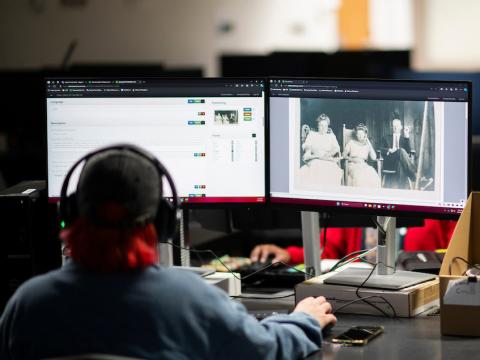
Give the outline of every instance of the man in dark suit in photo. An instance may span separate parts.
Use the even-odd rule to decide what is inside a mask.
[[[409,157],[413,149],[410,136],[410,128],[408,127],[403,128],[402,121],[395,115],[392,124],[393,132],[383,138],[382,145],[382,153],[384,160],[382,169],[392,173],[386,181],[385,187],[394,188],[409,188],[408,179],[414,181],[416,176],[416,167],[413,160]]]

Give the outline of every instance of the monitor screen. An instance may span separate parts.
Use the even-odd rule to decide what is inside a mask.
[[[467,82],[352,80],[281,78],[269,80],[270,106],[270,194],[272,203],[295,204],[302,208],[326,207],[332,210],[356,210],[378,214],[394,215],[419,214],[443,217],[456,217],[464,207],[469,192],[471,112],[471,84]]]
[[[50,201],[57,201],[65,175],[74,162],[89,152],[100,147],[121,143],[130,143],[143,147],[155,155],[167,168],[175,181],[180,199],[184,204],[231,203],[265,203],[265,80],[255,79],[169,79],[151,78],[109,79],[67,79],[51,78],[46,80],[48,175],[48,196]],[[73,175],[70,188],[74,189],[78,180],[78,173]]]

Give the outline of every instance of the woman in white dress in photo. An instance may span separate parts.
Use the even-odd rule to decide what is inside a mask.
[[[340,148],[337,140],[334,134],[329,131],[330,120],[327,115],[321,114],[316,120],[318,124],[318,132],[311,129],[308,131],[305,127],[302,127],[302,135],[307,133],[305,140],[302,145],[303,154],[302,159],[304,164],[300,169],[300,178],[302,183],[306,185],[341,185],[342,171],[338,164],[338,157],[335,157],[340,153]]]
[[[368,129],[364,124],[360,124],[355,127],[354,138],[347,143],[344,150],[343,156],[348,162],[348,173],[347,184],[348,186],[381,188],[381,183],[380,178],[375,168],[368,164],[366,160],[376,160],[376,153],[371,143],[368,138]]]

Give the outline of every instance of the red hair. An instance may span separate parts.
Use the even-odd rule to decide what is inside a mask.
[[[157,247],[157,234],[153,224],[148,224],[143,226],[125,229],[117,228],[105,228],[96,226],[86,218],[79,218],[69,228],[64,230],[60,233],[60,237],[66,244],[69,251],[68,255],[75,261],[89,269],[102,272],[126,271],[137,269],[142,269],[156,263],[158,258]]]

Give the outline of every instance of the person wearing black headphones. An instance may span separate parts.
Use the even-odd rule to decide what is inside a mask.
[[[119,145],[98,150],[79,160],[68,173],[62,188],[60,204],[60,216],[67,226],[61,233],[71,259],[62,268],[29,280],[21,286],[10,300],[0,320],[0,358],[5,360],[47,358],[83,354],[108,354],[147,359],[297,359],[317,350],[322,345],[321,329],[335,324],[336,318],[331,312],[331,305],[322,297],[305,299],[299,303],[291,315],[274,315],[260,322],[247,313],[244,306],[232,300],[221,290],[206,283],[198,275],[156,265],[158,257],[157,241],[165,241],[174,234],[178,202],[174,185],[170,175],[157,159],[142,149],[129,145]],[[75,194],[67,196],[68,182],[74,170],[84,162]],[[173,194],[173,201],[162,198],[162,180],[165,176]]]

